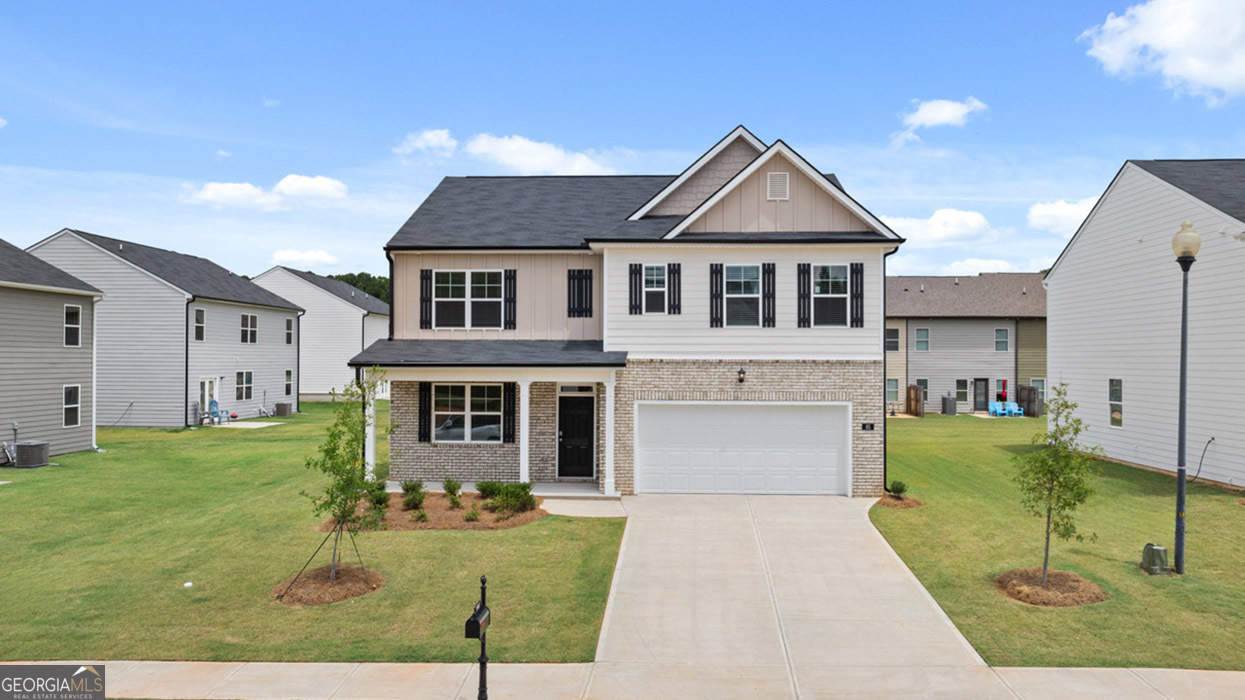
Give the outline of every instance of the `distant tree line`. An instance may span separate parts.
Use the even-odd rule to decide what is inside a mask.
[[[389,295],[390,279],[385,276],[375,276],[366,272],[350,273],[329,275],[330,278],[339,280],[351,285],[382,301],[389,301]]]

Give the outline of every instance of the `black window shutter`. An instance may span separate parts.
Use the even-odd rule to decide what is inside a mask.
[[[419,442],[431,442],[431,407],[432,399],[431,382],[420,382],[418,392],[418,438]]]
[[[629,265],[629,315],[635,315],[642,314],[643,310],[643,305],[642,301],[643,297],[643,265],[635,262]]]
[[[669,263],[667,273],[667,313],[673,315],[681,314],[681,263]]]
[[[710,267],[710,328],[718,328],[723,326],[723,264],[714,262]]]
[[[515,384],[511,382],[503,384],[503,424],[502,428],[503,434],[503,442],[508,443],[515,443]]]
[[[503,293],[504,321],[503,328],[508,330],[516,328],[516,301],[517,271],[514,269],[504,269]]]
[[[568,304],[568,318],[587,318],[592,316],[592,269],[568,269],[568,286],[567,290]]]
[[[431,329],[433,325],[433,271],[430,269],[421,269],[420,274],[420,329]]]
[[[567,314],[569,318],[574,318],[579,317],[579,302],[578,304],[579,274],[580,270],[568,269],[567,274]]]
[[[864,328],[864,263],[850,263],[850,305],[851,313],[850,326],[854,328]]]
[[[807,263],[799,263],[797,267],[797,327],[802,328],[811,328],[811,265]]]
[[[582,302],[582,317],[589,318],[593,316],[593,273],[592,269],[582,270],[583,278],[581,282],[582,292],[581,296]]]
[[[762,327],[775,327],[775,263],[762,263]]]

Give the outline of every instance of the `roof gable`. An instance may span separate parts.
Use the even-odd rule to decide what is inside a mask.
[[[654,196],[628,218],[634,221],[646,216],[687,215],[766,149],[765,145],[741,124],[706,152],[682,173]]]
[[[976,276],[887,276],[886,281],[886,316],[890,318],[1044,318],[1046,314],[1046,290],[1042,283],[1043,273],[983,273]]]
[[[344,301],[368,313],[387,316],[391,313],[389,304],[343,281],[323,276],[307,271],[301,271],[284,266],[279,266],[275,268],[284,271],[318,288],[324,292]]]
[[[1178,188],[1239,221],[1245,221],[1245,159],[1208,159],[1204,160],[1132,160],[1128,162]]]
[[[64,290],[71,293],[102,294],[101,291],[38,257],[0,239],[0,286],[16,285],[26,287],[45,288],[51,290]]]

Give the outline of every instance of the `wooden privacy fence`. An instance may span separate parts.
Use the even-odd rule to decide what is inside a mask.
[[[1039,392],[1035,387],[1021,385],[1017,389],[1017,402],[1024,410],[1025,417],[1038,417],[1042,415],[1044,410],[1043,400],[1039,397]]]
[[[919,417],[924,417],[924,407],[925,403],[923,394],[924,390],[919,386],[914,384],[907,387],[906,398],[905,413],[912,416]]]

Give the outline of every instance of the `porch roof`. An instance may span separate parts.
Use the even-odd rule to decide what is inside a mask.
[[[602,341],[480,340],[445,340],[383,339],[377,341],[348,362],[353,367],[534,367],[624,367],[628,353],[624,351],[604,351]]]

